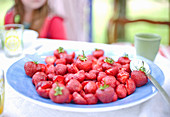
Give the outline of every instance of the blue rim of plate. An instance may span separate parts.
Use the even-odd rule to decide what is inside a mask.
[[[117,101],[103,104],[104,103],[98,103],[94,105],[78,105],[73,103],[67,104],[60,104],[52,102],[50,99],[46,99],[39,96],[36,91],[35,87],[32,83],[32,79],[25,74],[24,67],[25,62],[32,60],[37,60],[41,63],[45,63],[44,58],[49,55],[53,55],[53,51],[48,51],[50,52],[45,52],[37,54],[31,55],[29,57],[25,57],[12,64],[7,71],[6,76],[7,81],[10,86],[18,93],[23,97],[28,100],[34,103],[44,106],[48,108],[56,109],[65,111],[80,112],[101,112],[105,111],[116,110],[133,106],[141,103],[153,97],[157,92],[157,90],[150,81],[145,85],[136,89],[136,91],[132,94],[128,96],[123,99],[118,99]],[[145,58],[138,56],[136,57],[139,59],[141,59],[148,63],[151,70],[151,75],[157,80],[160,85],[164,85],[164,75],[161,69],[151,61]],[[112,57],[115,61],[119,56],[115,55],[114,53],[110,51],[105,51],[105,56]],[[69,53],[75,51],[76,55],[78,55],[79,51],[74,49],[70,49],[66,51]],[[87,55],[91,54],[91,51],[85,51],[86,56]],[[130,59],[137,58],[132,55],[129,55]]]

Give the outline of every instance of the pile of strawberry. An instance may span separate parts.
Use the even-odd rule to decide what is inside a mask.
[[[78,104],[95,104],[99,102],[106,103],[113,102],[118,99],[124,98],[129,95],[135,92],[136,88],[145,85],[148,81],[148,79],[144,72],[144,68],[134,71],[130,70],[130,60],[127,55],[125,56],[119,57],[118,61],[115,61],[111,58],[104,56],[104,51],[101,49],[95,49],[92,53],[92,55],[85,55],[84,52],[75,59],[75,52],[68,54],[66,50],[60,47],[54,51],[54,55],[45,57],[46,64],[37,63],[32,61],[29,61],[25,63],[24,67],[26,75],[30,76],[32,78],[32,82],[35,86],[37,92],[41,97],[46,98],[50,98],[53,102],[58,103],[68,103],[72,102]]]

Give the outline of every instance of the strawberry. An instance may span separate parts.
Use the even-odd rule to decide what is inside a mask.
[[[56,60],[56,57],[54,56],[47,56],[45,59],[45,63],[48,64],[54,64]]]
[[[96,95],[99,100],[104,103],[108,103],[113,101],[113,99],[115,92],[113,88],[108,85],[104,84],[103,86],[99,86],[101,87],[96,90]]]
[[[97,79],[97,80],[99,83],[102,79],[103,78],[108,75],[104,72],[99,72]]]
[[[126,87],[128,95],[132,94],[136,89],[136,86],[134,80],[130,79],[129,78],[126,82]]]
[[[55,74],[55,68],[53,64],[47,64],[46,66],[45,73],[48,74]]]
[[[102,67],[103,71],[110,69],[113,67],[112,64],[106,62],[102,64]]]
[[[55,67],[55,71],[56,75],[65,75],[67,72],[67,66],[62,64],[57,64]]]
[[[116,86],[116,78],[113,76],[107,76],[103,78],[101,82],[103,83],[101,84],[105,84],[111,86],[113,88],[117,87]]]
[[[75,52],[71,53],[73,54],[66,54],[66,56],[64,58],[66,59],[66,63],[69,64],[73,63],[74,62]]]
[[[96,50],[92,52],[92,55],[96,58],[102,57],[104,54],[104,50],[100,49],[94,49]]]
[[[87,102],[87,104],[96,104],[98,102],[98,98],[93,94],[86,94],[84,97],[84,98]]]
[[[121,70],[128,71],[126,72],[131,73],[130,66],[130,64],[125,64],[124,66],[123,64]]]
[[[92,61],[88,59],[87,58],[84,53],[84,52],[83,50],[83,55],[79,55],[77,59],[75,65],[76,63],[77,68],[80,70],[84,70],[86,72],[90,71],[92,68]]]
[[[97,87],[95,82],[91,81],[89,81],[84,87],[85,94],[86,93],[93,93],[93,95],[96,91]]]
[[[76,66],[75,64],[70,64],[72,65],[68,64],[67,63],[67,67],[68,73],[77,73],[79,70]]]
[[[40,72],[45,72],[46,66],[45,64],[38,63],[37,66],[37,70],[35,71]]]
[[[140,71],[135,70],[131,72],[131,78],[134,80],[136,87],[140,87],[144,85],[148,82],[148,79],[145,73],[144,72],[139,70]]]
[[[74,78],[75,74],[68,74],[64,75],[65,79],[65,83],[67,83],[72,79]]]
[[[113,67],[111,68],[106,70],[105,73],[108,75],[116,76],[118,73],[118,69],[119,71],[118,67]]]
[[[49,92],[52,87],[53,82],[51,81],[42,81],[38,82],[38,84],[36,86],[36,90],[39,95],[44,98],[49,98]]]
[[[67,54],[67,52],[63,49],[65,48],[60,47],[54,51],[54,56],[57,58],[61,58],[59,57],[63,54]]]
[[[70,93],[76,92],[80,92],[82,90],[82,86],[79,81],[75,79],[71,79],[66,85],[67,89],[71,92]]]
[[[126,82],[129,78],[129,73],[125,71],[120,71],[117,75],[117,80],[121,83],[125,84]]]
[[[92,64],[92,69],[95,70],[102,72],[103,71],[102,66],[103,65],[95,64],[93,66]]]
[[[50,88],[49,96],[52,101],[56,103],[64,103],[68,101],[69,99],[70,94],[68,89],[62,84],[58,83],[54,83],[52,86],[51,90]]]
[[[119,84],[116,88],[116,93],[119,99],[120,98],[125,98],[127,96],[127,92],[126,88],[124,84]]]
[[[58,64],[62,64],[66,65],[66,59],[64,58],[59,58],[61,59],[56,59],[55,64],[57,65]]]
[[[96,62],[98,61],[93,55],[87,55],[87,59],[91,60],[93,65],[98,63]]]
[[[42,81],[46,81],[47,79],[47,75],[43,72],[37,72],[33,75],[32,79],[32,83],[36,86],[38,83],[38,82]]]
[[[119,57],[118,61],[121,65],[130,64],[130,60],[131,61],[128,56],[128,54],[126,54],[122,57]]]
[[[85,73],[85,79],[88,80],[96,80],[96,76],[97,77],[95,73],[89,72],[90,73]]]
[[[29,61],[24,64],[24,68],[26,75],[30,76],[31,77],[36,73],[37,69],[37,65],[36,64],[38,63],[31,61]]]
[[[47,80],[49,81],[53,81],[53,77],[56,75],[53,73],[51,73],[47,75]]]
[[[81,70],[79,71],[75,74],[73,78],[78,80],[79,82],[83,82],[85,78],[85,74],[84,70]]]
[[[73,99],[74,103],[83,105],[87,104],[87,102],[79,93],[75,92],[73,94]]]
[[[53,81],[54,83],[57,82],[61,84],[65,84],[64,80],[65,80],[64,76],[59,75],[55,75],[53,78]]]

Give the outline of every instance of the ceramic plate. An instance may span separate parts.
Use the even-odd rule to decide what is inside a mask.
[[[52,102],[50,99],[46,99],[39,96],[36,91],[34,86],[32,83],[32,79],[25,74],[24,67],[25,62],[32,60],[37,60],[41,63],[45,63],[44,58],[49,55],[53,55],[53,50],[49,52],[41,53],[32,55],[28,57],[25,57],[19,60],[12,65],[10,67],[7,72],[6,77],[7,81],[12,88],[27,99],[33,102],[49,108],[57,109],[66,111],[83,112],[97,112],[115,110],[130,107],[141,103],[149,99],[154,96],[157,92],[157,90],[150,81],[145,85],[136,89],[136,91],[132,94],[123,99],[118,99],[117,101],[109,103],[103,104],[104,103],[100,103],[93,105],[78,105],[73,103],[67,104],[60,104]],[[159,85],[163,85],[164,81],[164,77],[163,73],[159,67],[152,62],[144,58],[140,57],[137,57],[145,61],[149,64],[151,71],[151,75],[161,84]],[[114,60],[118,58],[115,54],[110,51],[105,51],[105,56],[108,56],[113,58]],[[81,51],[70,49],[69,48],[68,53],[71,53],[72,51],[76,51],[76,55]],[[91,54],[91,51],[85,51],[85,54]],[[130,58],[133,59],[133,55],[131,55]]]

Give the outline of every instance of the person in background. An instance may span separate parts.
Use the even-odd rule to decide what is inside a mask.
[[[37,31],[39,34],[39,38],[46,38],[55,39],[66,40],[66,34],[64,24],[63,25],[64,21],[63,18],[62,18],[51,13],[48,4],[48,0],[15,0],[15,4],[14,5],[6,14],[4,23],[7,24],[24,24],[25,29],[31,29]]]

